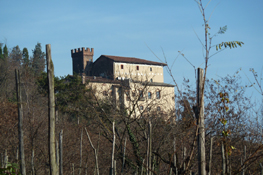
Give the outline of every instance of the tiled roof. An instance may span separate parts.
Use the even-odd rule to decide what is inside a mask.
[[[164,86],[169,87],[173,87],[176,86],[171,84],[159,82],[142,82],[143,85],[152,86]]]
[[[116,62],[132,63],[135,64],[141,64],[156,65],[167,66],[167,64],[158,62],[150,61],[142,59],[131,57],[125,57],[117,56],[105,55],[101,55],[108,58]]]

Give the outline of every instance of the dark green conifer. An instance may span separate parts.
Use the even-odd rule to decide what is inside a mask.
[[[27,48],[23,48],[22,54],[23,64],[28,66],[29,64],[29,56],[28,49]]]
[[[0,60],[4,59],[3,58],[3,52],[1,44],[0,46]]]
[[[8,49],[6,45],[6,43],[3,49],[3,58],[6,60],[8,56]]]
[[[32,68],[35,75],[36,76],[40,76],[41,72],[43,72],[45,68],[45,53],[43,52],[42,51],[41,43],[37,43],[37,45],[36,45],[34,50],[32,50],[33,54],[32,63]]]

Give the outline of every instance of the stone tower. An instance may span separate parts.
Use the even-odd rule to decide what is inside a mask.
[[[73,73],[76,73],[80,75],[83,75],[83,72],[85,75],[89,75],[91,74],[91,70],[93,62],[94,49],[92,47],[91,49],[89,48],[81,47],[83,48],[73,49],[71,51],[71,55],[73,63]]]

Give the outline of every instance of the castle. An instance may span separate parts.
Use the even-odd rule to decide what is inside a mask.
[[[93,63],[94,48],[82,48],[71,50],[71,55],[73,63],[73,72],[82,76],[82,83],[89,82],[88,86],[95,90],[96,88],[95,94],[99,99],[108,98],[113,99],[114,106],[127,109],[134,112],[133,116],[137,117],[141,117],[152,112],[166,115],[174,112],[175,105],[174,94],[174,85],[164,83],[163,72],[163,67],[168,65],[163,63],[150,61],[132,57],[126,57],[106,55],[102,55]]]

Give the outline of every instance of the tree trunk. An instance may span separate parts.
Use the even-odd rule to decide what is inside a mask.
[[[16,84],[17,99],[18,113],[18,127],[19,143],[20,161],[20,170],[22,175],[26,175],[25,160],[24,149],[23,132],[23,110],[22,99],[20,83],[20,75],[19,70],[15,70]]]
[[[149,123],[149,155],[148,159],[149,157],[148,164],[148,171],[149,173],[147,174],[152,175],[151,171],[152,171],[151,167],[152,161],[151,163],[152,158],[151,160],[152,154],[152,124],[150,120]]]
[[[18,165],[19,157],[19,145],[16,150],[16,162]],[[1,155],[2,157],[2,154]]]
[[[169,175],[172,175],[172,171],[173,173],[172,169],[173,168],[170,168]]]
[[[198,169],[199,175],[206,175],[206,171],[205,166],[206,168],[205,153],[205,136],[204,117],[204,94],[201,92],[205,92],[202,90],[204,82],[203,81],[203,69],[199,68],[197,70],[198,74],[197,77],[197,109],[195,112],[195,113],[197,120],[198,128],[199,126],[198,133]]]
[[[223,141],[221,146],[222,158],[222,175],[225,175],[226,169],[226,164],[225,155],[225,151]]]
[[[244,146],[244,159],[243,164],[246,160],[246,146]],[[245,175],[245,165],[242,171],[242,175]]]
[[[57,140],[56,141],[56,162],[58,169],[59,167],[59,144]]]
[[[186,170],[186,166],[185,162],[186,160],[186,147],[183,147],[183,170],[185,171]]]
[[[63,141],[63,130],[61,130],[59,134],[59,175],[63,175],[63,143],[62,145]]]
[[[209,170],[208,175],[211,175],[212,161],[212,154],[213,142],[213,138],[211,135],[210,142],[210,152],[209,165]]]
[[[261,163],[259,163],[260,169],[260,175],[263,175],[263,167]]]
[[[4,168],[7,168],[8,160],[7,150],[5,148],[4,159]]]
[[[116,160],[114,160],[114,175],[117,175],[117,169],[116,164]]]
[[[95,166],[95,171],[97,174],[98,175],[99,175],[99,170],[98,159],[98,155],[97,151],[93,145],[89,135],[87,129],[85,128],[86,133],[88,137],[90,144],[94,151],[95,159],[95,164],[96,168]]]
[[[83,131],[83,127],[81,131],[80,144],[80,162],[79,175],[81,175],[82,167],[82,143]]]
[[[34,148],[32,148],[31,162],[31,174],[34,175],[35,173],[35,172],[34,169],[35,171],[34,164]]]
[[[49,156],[50,170],[50,174],[53,175],[57,175],[58,173],[56,161],[56,148],[55,141],[56,143],[55,136],[55,104],[54,85],[54,66],[51,57],[51,46],[52,45],[48,44],[46,46],[46,52],[47,68],[48,88],[48,106],[49,126]]]
[[[74,163],[72,163],[72,175],[74,175]]]
[[[230,167],[229,162],[229,157],[227,152],[226,151],[225,149],[226,164],[226,174],[229,175],[230,173],[230,168],[229,165]]]
[[[175,166],[177,166],[176,157],[176,139],[174,136],[173,144],[173,148],[174,154],[173,152],[174,163],[175,171],[175,175],[178,175],[177,167]]]
[[[4,166],[4,162],[3,153],[1,153],[1,168],[5,167]]]
[[[113,138],[112,153],[111,168],[110,175],[114,175],[114,159],[115,145],[115,121],[113,121],[113,130],[112,128],[113,134]]]
[[[143,159],[142,164],[141,168],[142,166],[141,171],[141,175],[143,175],[144,167],[143,165],[145,160]]]
[[[85,175],[88,175],[88,166],[86,162],[85,173]]]
[[[123,156],[123,160],[121,173],[123,173],[125,164],[125,154],[126,148],[127,138],[125,137],[124,145]]]

